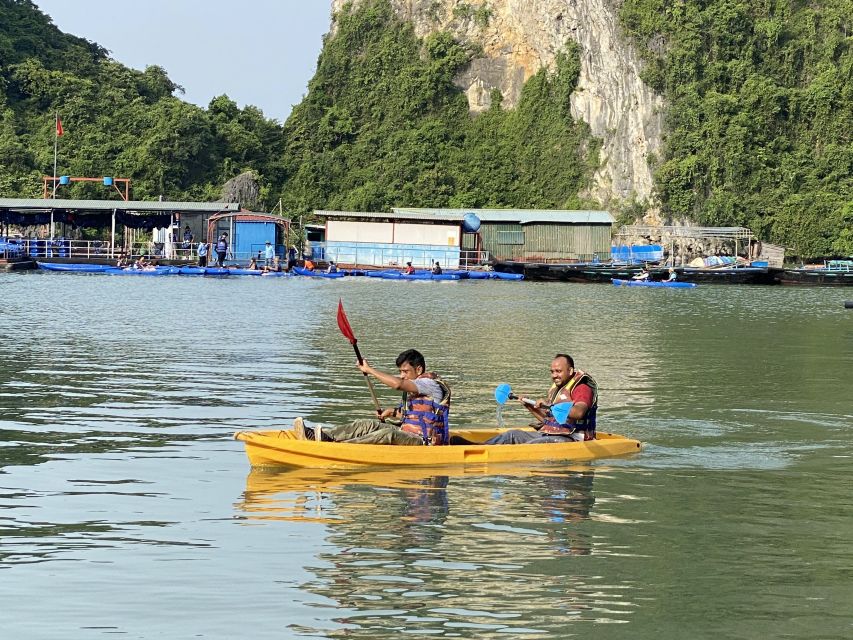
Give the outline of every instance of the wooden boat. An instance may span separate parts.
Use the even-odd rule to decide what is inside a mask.
[[[642,445],[639,441],[611,433],[598,433],[596,440],[561,444],[488,445],[480,444],[427,447],[413,447],[322,442],[298,439],[292,430],[246,431],[234,433],[234,438],[243,441],[252,467],[357,468],[381,466],[422,466],[426,467],[450,465],[582,461],[623,455],[639,451]],[[452,433],[473,442],[482,443],[507,429],[476,429],[472,430],[453,430]]]
[[[825,262],[822,266],[785,269],[780,277],[781,284],[787,285],[845,286],[853,286],[853,260],[832,260]]]
[[[694,288],[698,285],[694,283],[673,281],[670,281],[629,280],[617,279],[612,279],[612,283],[617,286],[645,287],[664,288]]]

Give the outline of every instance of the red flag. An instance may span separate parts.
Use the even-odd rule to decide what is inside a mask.
[[[56,121],[56,136],[58,137],[63,135],[64,131],[61,120],[57,114]]]

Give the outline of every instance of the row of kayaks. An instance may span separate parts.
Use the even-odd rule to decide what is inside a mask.
[[[598,432],[595,440],[563,443],[505,445],[485,445],[485,441],[507,430],[505,429],[481,429],[455,430],[451,432],[474,444],[417,447],[326,442],[298,439],[293,430],[262,431],[242,431],[234,434],[235,439],[243,441],[251,466],[257,467],[324,468],[353,468],[419,466],[423,467],[453,465],[582,461],[625,455],[638,452],[642,446],[639,441],[615,434]]]
[[[292,270],[295,274],[303,276],[329,278],[339,278],[347,276],[364,276],[390,280],[440,280],[451,281],[465,279],[481,279],[522,280],[524,275],[518,274],[478,271],[452,270],[445,271],[440,274],[434,274],[429,271],[423,271],[412,274],[405,274],[397,270],[342,270],[330,273],[325,271],[313,271],[295,266]]]
[[[523,280],[523,274],[504,273],[491,271],[479,271],[449,270],[445,271],[440,274],[434,274],[428,271],[418,272],[411,274],[405,274],[396,270],[378,270],[365,272],[366,276],[384,279],[399,280],[445,280],[478,279]]]
[[[112,275],[162,276],[169,275],[239,276],[261,276],[284,277],[291,273],[231,268],[187,266],[159,266],[140,269],[133,267],[122,268],[110,265],[93,264],[57,263],[37,261],[39,269],[62,272],[97,273]],[[341,270],[336,272],[314,271],[294,266],[292,274],[301,276],[334,279],[350,276],[366,276],[394,280],[445,280],[480,279],[522,280],[524,275],[493,272],[448,271],[441,274],[433,274],[427,271],[406,275],[394,270],[375,271],[355,270]]]
[[[638,280],[612,279],[612,283],[617,286],[642,287],[665,288],[694,288],[698,285],[694,284],[696,283],[673,281],[660,281]]]
[[[290,275],[284,272],[265,272],[258,270],[232,268],[185,266],[159,266],[140,269],[133,267],[120,268],[115,266],[98,264],[82,264],[37,262],[38,267],[43,270],[63,272],[90,273],[98,273],[112,275],[157,276],[176,275],[235,276],[263,276],[282,277]]]

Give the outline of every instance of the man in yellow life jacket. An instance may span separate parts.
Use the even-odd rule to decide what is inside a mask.
[[[427,373],[423,355],[416,350],[410,349],[401,353],[396,360],[399,376],[376,370],[364,359],[358,367],[364,374],[371,375],[390,388],[403,391],[402,403],[397,407],[383,411],[378,419],[357,419],[350,424],[336,427],[320,426],[308,427],[301,418],[294,419],[294,430],[298,438],[362,444],[423,445],[448,445],[449,414],[451,393],[449,387],[433,373]]]
[[[487,441],[486,444],[538,444],[590,440],[595,439],[596,414],[598,406],[597,385],[593,378],[585,372],[574,368],[574,362],[571,356],[564,354],[556,354],[551,364],[550,371],[553,382],[546,401],[538,400],[534,402],[524,397],[518,399],[537,419],[536,431],[510,430]],[[559,424],[550,412],[549,407],[559,403],[571,403],[566,424]]]

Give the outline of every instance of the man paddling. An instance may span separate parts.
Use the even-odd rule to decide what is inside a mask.
[[[386,444],[412,446],[448,444],[448,424],[451,394],[449,387],[434,374],[426,372],[424,356],[416,350],[410,349],[401,353],[396,360],[399,376],[376,370],[364,359],[357,367],[366,375],[371,375],[390,388],[403,391],[402,403],[398,407],[383,411],[378,419],[357,419],[350,424],[336,427],[307,427],[302,418],[295,418],[293,427],[298,439],[308,439],[359,444]]]
[[[486,444],[539,444],[591,440],[595,438],[595,428],[597,408],[597,384],[589,374],[574,368],[574,362],[571,356],[564,354],[557,354],[551,364],[550,371],[553,382],[546,401],[538,400],[533,404],[525,398],[518,399],[537,419],[536,431],[510,430],[487,441]],[[567,424],[560,424],[555,420],[548,407],[559,403],[571,403]]]

